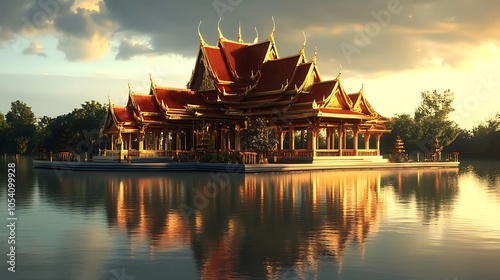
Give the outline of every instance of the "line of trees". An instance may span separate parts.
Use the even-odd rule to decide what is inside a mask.
[[[35,154],[41,151],[55,151],[81,150],[81,152],[90,151],[99,136],[99,130],[102,126],[106,114],[107,106],[93,100],[85,102],[80,108],[75,108],[72,112],[55,117],[44,116],[37,119],[31,108],[24,102],[18,100],[11,103],[11,110],[4,116],[0,111],[0,154]]]
[[[454,110],[452,103],[454,99],[454,94],[449,90],[445,90],[442,94],[434,90],[431,91],[425,91],[421,93],[421,102],[416,109],[413,115],[407,114],[402,114],[396,115],[390,120],[389,125],[392,129],[391,134],[385,134],[382,139],[382,148],[383,152],[389,152],[394,143],[398,135],[404,141],[406,152],[410,155],[417,152],[424,153],[431,152],[437,138],[440,147],[445,152],[458,152],[464,154],[475,154],[483,156],[500,156],[500,148],[497,143],[500,143],[500,113],[497,113],[493,116],[470,130],[460,128],[458,124],[450,120],[449,116]]]

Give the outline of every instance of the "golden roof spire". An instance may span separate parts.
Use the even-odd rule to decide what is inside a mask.
[[[149,76],[151,84],[151,88],[153,88],[155,85],[152,75],[152,73],[149,73]]]
[[[223,39],[224,37],[221,31],[220,27],[220,23],[222,19],[223,18],[219,18],[218,25],[218,33],[219,39]]]
[[[272,16],[273,27],[271,33],[269,37],[269,40],[274,40],[275,28],[275,23],[274,16]]]
[[[342,67],[340,64],[340,68],[336,78],[337,82],[339,80],[342,73]]]
[[[132,91],[131,88],[130,78],[129,77],[128,84],[129,93],[130,95]]]
[[[108,104],[111,109],[114,105],[111,99],[110,94],[108,91]]]
[[[315,49],[314,54],[311,60],[312,63],[315,64],[316,64],[317,60],[317,56],[318,52],[317,46],[315,46]]]
[[[363,83],[360,90],[359,89],[359,93],[364,93],[364,83]]]
[[[258,41],[258,37],[259,37],[257,28],[255,27],[256,34],[256,38],[255,38],[253,43],[256,44]]]
[[[200,41],[200,45],[206,45],[206,44],[200,31],[201,26],[202,22],[201,19],[198,26],[198,34]]]
[[[302,50],[305,50],[306,45],[307,41],[307,38],[305,33],[303,30],[303,34],[304,40],[302,47]]]
[[[239,22],[238,31],[238,42],[241,43],[243,42],[242,38],[241,29],[241,22]]]

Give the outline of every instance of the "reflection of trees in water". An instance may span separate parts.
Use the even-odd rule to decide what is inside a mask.
[[[25,156],[21,156],[16,159],[15,156],[8,156],[0,155],[0,169],[2,173],[0,176],[1,177],[0,186],[0,198],[6,202],[7,202],[8,184],[7,172],[9,163],[15,163],[15,187],[16,205],[23,208],[25,210],[29,210],[31,207],[31,202],[35,195],[35,190],[34,186],[38,183],[33,178],[33,169],[31,163],[34,157]]]
[[[382,180],[382,185],[387,186],[393,186],[397,194],[403,203],[410,203],[415,199],[417,207],[421,212],[425,223],[427,223],[434,219],[436,219],[444,212],[451,212],[453,203],[458,193],[458,169],[422,169],[420,170],[411,170],[399,171],[388,176]]]
[[[489,189],[496,190],[500,194],[500,160],[466,160],[461,162],[460,169],[460,174],[472,172],[478,179],[487,183]]]

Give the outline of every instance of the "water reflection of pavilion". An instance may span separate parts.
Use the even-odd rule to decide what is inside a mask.
[[[363,255],[366,241],[369,235],[377,231],[384,204],[379,196],[381,172],[340,172],[244,175],[233,177],[229,183],[221,187],[216,197],[209,197],[205,206],[188,217],[179,210],[184,205],[191,205],[196,195],[205,192],[206,178],[181,181],[176,178],[154,177],[140,177],[111,180],[107,195],[107,213],[110,224],[128,231],[132,250],[136,241],[147,240],[151,254],[190,248],[193,252],[202,279],[221,279],[244,275],[255,277],[275,278],[285,274],[300,276],[307,272],[316,271],[320,258],[332,260],[341,271],[343,258],[348,244],[357,244]]]

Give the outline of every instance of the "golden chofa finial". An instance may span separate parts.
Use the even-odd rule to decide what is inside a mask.
[[[315,46],[315,49],[314,54],[311,60],[312,63],[316,64],[317,60],[317,56],[318,52],[317,46]]]
[[[204,40],[200,30],[202,22],[201,19],[198,26],[198,34],[200,41],[200,45],[204,45],[206,44]]]
[[[340,68],[336,78],[336,80],[339,80],[342,73],[342,65],[340,65]]]
[[[307,38],[305,33],[303,30],[303,34],[304,40],[302,47],[302,50],[305,50],[306,45],[307,41]]]
[[[154,87],[155,84],[151,73],[149,73],[150,83],[151,81],[151,87]]]
[[[223,18],[219,18],[218,25],[218,33],[219,39],[223,39],[224,37],[221,31],[220,27],[220,23],[222,19]]]
[[[132,92],[131,87],[130,78],[128,81],[128,85],[129,93],[131,93]]]
[[[364,93],[364,83],[363,83],[360,90],[359,89],[359,93]]]
[[[255,27],[256,34],[256,38],[255,38],[253,43],[256,44],[258,41],[259,36],[257,28]]]
[[[243,42],[242,38],[241,29],[241,22],[239,22],[238,29],[238,42],[241,43]]]
[[[108,92],[108,104],[110,108],[114,106],[114,105],[111,99],[110,92]]]
[[[273,15],[272,18],[273,25],[271,33],[269,37],[269,40],[274,40],[275,28],[276,27],[274,17]]]

